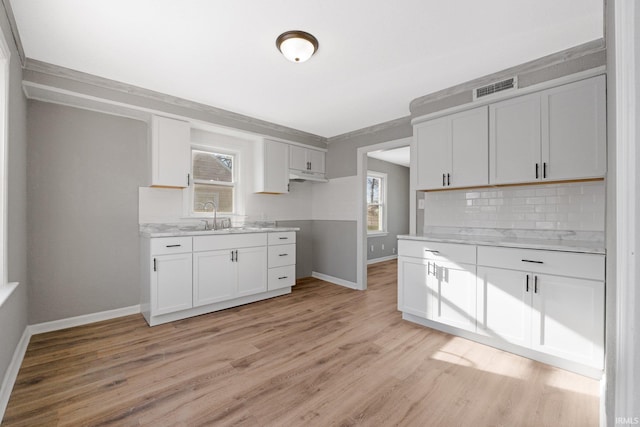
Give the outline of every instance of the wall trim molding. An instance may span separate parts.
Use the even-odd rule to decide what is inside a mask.
[[[12,390],[16,380],[30,340],[31,334],[27,325],[24,330],[20,340],[14,351],[12,359],[5,373],[0,390],[0,423],[2,420],[9,401]]]
[[[476,87],[482,86],[491,82],[516,75],[537,71],[575,59],[596,53],[602,52],[606,50],[606,46],[604,38],[599,39],[576,46],[512,67],[453,86],[415,99],[410,102],[410,109],[413,118],[422,114],[415,114],[415,111],[431,103],[469,91]]]
[[[346,141],[357,137],[377,134],[385,131],[391,129],[404,126],[410,126],[411,116],[405,116],[400,118],[377,124],[367,127],[339,135],[327,138],[326,143],[329,144]]]
[[[140,305],[135,305],[127,307],[94,313],[57,320],[30,325],[28,327],[31,336],[42,333],[50,332],[88,324],[116,318],[141,313]]]
[[[274,123],[197,102],[109,79],[72,69],[26,57],[23,68],[25,72],[23,78],[25,82],[29,82],[46,86],[37,80],[52,80],[39,78],[45,76],[65,80],[109,90],[119,93],[159,102],[169,105],[190,110],[196,112],[208,114],[211,124],[217,124],[217,120],[226,121],[233,121],[238,130],[244,130],[244,126],[254,129],[246,132],[262,133],[266,136],[279,137],[271,134],[275,132],[285,137],[284,139],[291,139],[295,141],[299,139],[321,144],[321,148],[325,147],[328,140],[324,137]],[[53,84],[52,87],[61,88]]]
[[[11,34],[22,66],[24,66],[26,59],[22,43],[17,27],[14,14],[9,0],[2,0],[2,5],[4,9],[10,28]]]
[[[394,260],[398,258],[398,256],[397,254],[395,255],[388,256],[376,258],[367,260],[367,265],[370,265],[379,263],[387,261]]]
[[[356,290],[360,290],[358,287],[357,283],[338,278],[336,277],[313,271],[311,277],[322,280],[327,282],[346,287],[352,289]]]

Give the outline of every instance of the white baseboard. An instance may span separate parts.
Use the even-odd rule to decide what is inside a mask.
[[[312,277],[325,281],[342,286],[352,289],[359,290],[357,283],[338,278],[328,275],[320,273],[312,272]]]
[[[16,380],[30,340],[31,335],[29,332],[29,327],[27,326],[24,331],[20,340],[14,351],[12,359],[5,373],[0,390],[0,423],[2,420],[9,401],[12,390]]]
[[[129,315],[140,313],[140,305],[136,305],[127,307],[79,316],[47,322],[27,326],[31,335],[55,331],[59,330],[88,324],[101,321],[108,320]]]
[[[372,259],[371,259],[367,261],[367,265],[369,265],[387,261],[394,260],[398,258],[398,254],[394,255],[383,257]]]

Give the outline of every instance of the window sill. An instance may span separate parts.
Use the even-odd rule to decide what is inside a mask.
[[[12,282],[4,285],[0,286],[0,307],[2,307],[5,302],[6,301],[7,301],[19,284],[19,282]]]
[[[367,232],[367,237],[383,237],[388,235],[389,234],[388,232],[378,231]]]

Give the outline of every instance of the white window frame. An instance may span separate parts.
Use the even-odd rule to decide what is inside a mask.
[[[192,177],[191,183],[188,189],[188,197],[185,197],[187,204],[184,209],[187,216],[193,218],[211,218],[211,213],[194,212],[193,207],[195,184],[211,184],[223,186],[233,187],[233,212],[218,212],[218,214],[225,216],[230,216],[237,215],[240,207],[238,197],[240,188],[238,180],[239,174],[240,153],[226,149],[210,146],[192,144],[190,151],[190,170],[191,176],[194,177],[193,170],[193,151],[199,151],[227,155],[233,157],[232,166],[232,183],[215,181],[205,181],[201,182]]]
[[[7,201],[8,181],[7,154],[8,152],[8,130],[9,122],[8,115],[10,71],[10,63],[11,53],[5,39],[2,31],[0,31],[0,177],[2,177],[2,181],[0,185],[0,306],[2,306],[12,293],[14,289],[18,286],[18,282],[8,283],[8,259],[7,219],[8,205]]]
[[[387,207],[387,197],[388,177],[386,173],[379,172],[368,170],[367,173],[367,178],[372,177],[380,179],[381,183],[379,204],[382,215],[381,216],[382,230],[367,230],[367,236],[384,236],[388,234],[387,221],[388,216]],[[367,207],[369,206],[369,202],[366,200]],[[365,196],[366,198],[366,191]]]

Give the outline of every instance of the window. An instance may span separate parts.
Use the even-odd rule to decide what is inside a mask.
[[[207,151],[200,149],[192,149],[192,174],[193,178],[191,214],[198,215],[213,212],[211,202],[215,203],[218,213],[233,213],[235,205],[236,175],[236,158],[235,154],[221,153],[214,149]]]
[[[367,175],[367,189],[366,193],[367,201],[367,229],[369,234],[386,233],[386,186],[387,178],[386,174],[369,171]]]

